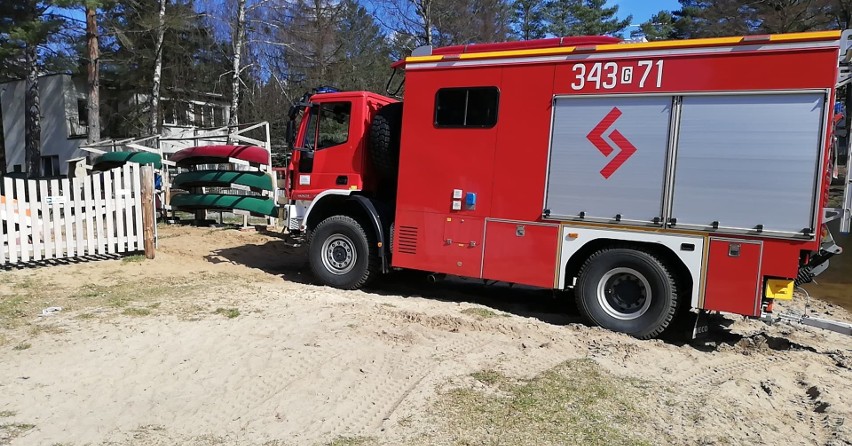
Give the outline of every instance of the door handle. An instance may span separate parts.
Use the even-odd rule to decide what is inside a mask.
[[[336,177],[336,184],[339,185],[347,185],[348,183],[348,176],[344,175],[343,175]]]

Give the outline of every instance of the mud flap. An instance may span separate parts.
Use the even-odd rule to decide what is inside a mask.
[[[706,339],[709,333],[709,321],[708,312],[700,308],[697,313],[689,312],[693,319],[692,326],[692,340]]]

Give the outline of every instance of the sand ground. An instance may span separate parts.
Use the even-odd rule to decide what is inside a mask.
[[[272,234],[164,225],[155,260],[134,257],[1,272],[0,296],[0,444],[24,445],[83,444],[147,445],[480,444],[571,444],[563,438],[585,438],[575,444],[606,444],[610,430],[637,444],[687,444],[852,445],[852,338],[816,329],[727,317],[715,320],[722,325],[703,340],[692,342],[676,339],[645,341],[583,325],[566,295],[465,282],[426,284],[416,275],[398,275],[365,291],[346,292],[314,285],[300,248]],[[550,371],[559,379],[581,379],[578,392],[608,382],[588,406],[600,407],[593,429],[571,432],[587,420],[573,420],[561,431],[536,437],[511,419],[528,415],[534,404],[521,404],[536,383],[568,381],[534,381]],[[530,417],[555,428],[565,416],[588,408],[554,399],[556,413]],[[852,314],[814,298],[810,300],[812,314],[852,322]],[[787,304],[788,311],[803,311],[803,299]],[[41,309],[59,305],[63,310],[41,317]],[[513,403],[495,412],[502,400]]]

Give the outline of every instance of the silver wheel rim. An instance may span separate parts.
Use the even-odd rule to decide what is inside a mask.
[[[342,275],[351,271],[355,266],[357,259],[357,253],[353,241],[345,235],[339,234],[333,234],[324,241],[322,247],[322,261],[325,268],[334,275]]]
[[[647,312],[651,304],[650,285],[647,279],[639,272],[630,268],[619,267],[609,271],[600,279],[597,289],[597,298],[599,304],[606,314],[618,320],[634,320]]]

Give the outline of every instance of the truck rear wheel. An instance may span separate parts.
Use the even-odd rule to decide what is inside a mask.
[[[676,312],[678,300],[676,283],[665,263],[653,254],[639,250],[624,248],[607,248],[599,251],[589,257],[581,269],[575,289],[577,304],[582,315],[591,323],[611,330],[629,334],[640,339],[650,339],[662,333],[671,322]]]
[[[378,254],[367,234],[359,223],[351,217],[338,215],[330,217],[320,223],[312,232],[309,250],[309,261],[312,271],[317,279],[325,285],[343,289],[356,289],[366,285],[378,270]]]

